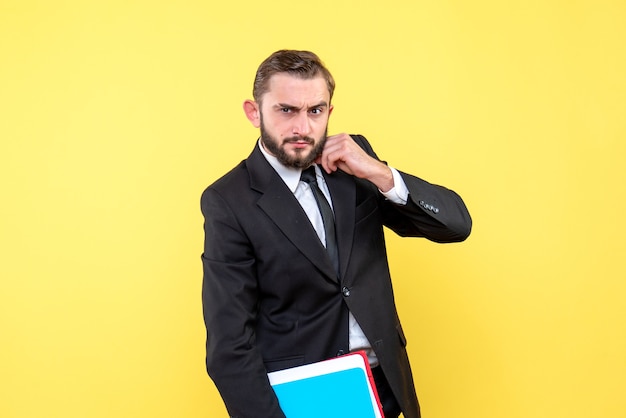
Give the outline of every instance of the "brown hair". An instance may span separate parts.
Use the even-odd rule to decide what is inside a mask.
[[[280,50],[275,52],[262,62],[257,71],[253,87],[253,96],[255,101],[259,102],[263,94],[267,92],[270,78],[277,73],[288,73],[302,79],[311,79],[321,75],[325,80],[332,100],[335,87],[334,79],[317,55],[309,51],[287,50]]]

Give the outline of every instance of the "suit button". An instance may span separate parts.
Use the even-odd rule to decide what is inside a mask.
[[[342,293],[344,297],[349,297],[351,292],[350,293],[350,289],[344,286],[342,289]]]
[[[339,350],[336,355],[337,356],[341,356],[345,354],[344,350]]]

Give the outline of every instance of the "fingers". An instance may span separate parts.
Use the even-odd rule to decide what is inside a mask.
[[[349,160],[351,151],[350,148],[350,144],[356,145],[350,136],[346,134],[338,134],[327,137],[327,140],[319,162],[327,173],[335,172],[338,168],[351,174],[352,173],[345,163]]]
[[[351,175],[362,177],[366,176],[372,162],[372,158],[366,154],[364,150],[360,148],[348,134],[343,133],[335,135],[329,136],[321,156],[320,161],[321,165],[328,174],[339,169]]]
[[[327,173],[331,173],[339,169],[350,175],[360,178],[369,180],[381,190],[390,190],[394,185],[392,172],[386,164],[369,155],[347,134],[339,134],[328,137],[322,154],[318,162]]]

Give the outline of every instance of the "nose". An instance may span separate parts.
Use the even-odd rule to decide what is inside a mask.
[[[311,132],[311,127],[309,118],[307,112],[299,112],[293,120],[292,132],[294,136],[298,136],[303,137],[308,136]]]

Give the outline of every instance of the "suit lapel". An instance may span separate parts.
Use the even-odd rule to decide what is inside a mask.
[[[262,209],[284,234],[302,253],[307,258],[329,278],[336,281],[337,277],[331,262],[324,247],[319,240],[315,231],[306,214],[291,191],[267,161],[258,148],[258,143],[254,150],[245,162],[249,172],[251,188],[261,193],[261,197],[257,200],[257,205]]]

